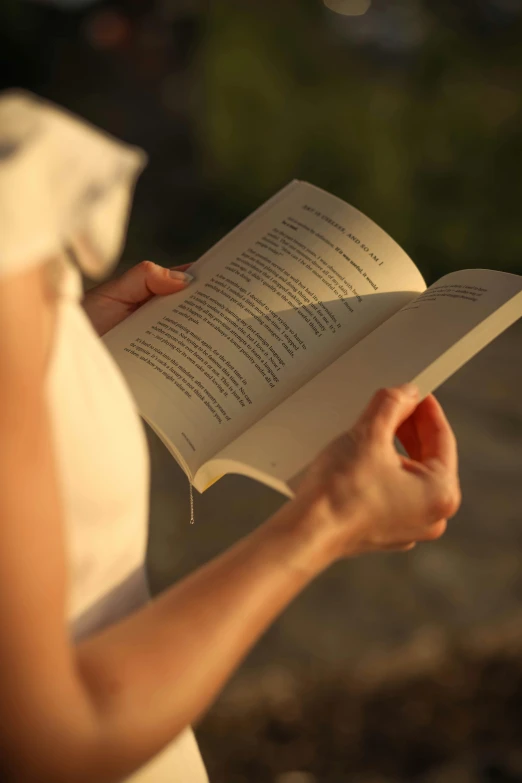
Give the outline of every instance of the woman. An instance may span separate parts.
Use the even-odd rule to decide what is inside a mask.
[[[64,112],[29,95],[13,92],[0,98],[0,433],[0,773],[4,781],[84,783],[123,780],[138,770],[136,780],[200,783],[208,779],[189,726],[206,710],[227,678],[274,618],[316,576],[336,560],[379,550],[403,550],[440,536],[459,505],[456,442],[440,407],[432,396],[419,403],[415,387],[380,390],[356,424],[314,460],[293,498],[253,533],[153,601],[148,603],[144,567],[148,498],[148,463],[143,431],[125,383],[97,337],[153,295],[174,293],[190,282],[180,269],[170,272],[147,262],[89,292],[81,309],[79,275],[72,258],[89,275],[105,275],[120,252],[132,183],[143,162],[141,154],[112,140]],[[396,433],[410,455],[405,459],[393,448]]]

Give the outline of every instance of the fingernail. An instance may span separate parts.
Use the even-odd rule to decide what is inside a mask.
[[[405,383],[398,387],[406,396],[415,397],[418,395],[418,387],[413,383]]]
[[[188,273],[177,270],[169,270],[169,274],[171,278],[184,282],[188,284],[194,280],[194,277]]]

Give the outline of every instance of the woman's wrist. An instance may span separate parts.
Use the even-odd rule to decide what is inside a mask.
[[[346,531],[343,536],[343,548],[341,548],[339,532],[327,509],[327,500],[321,497],[311,498],[296,497],[283,506],[267,523],[279,543],[280,551],[284,554],[286,565],[305,581],[310,581],[324,571],[346,552]]]

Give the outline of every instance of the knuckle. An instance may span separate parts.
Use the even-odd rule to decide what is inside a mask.
[[[380,389],[377,393],[377,397],[381,403],[398,403],[402,401],[403,397],[402,393],[399,388],[393,387],[386,387]]]
[[[427,531],[424,537],[423,537],[425,541],[434,541],[442,537],[445,532],[447,528],[447,519],[441,519],[436,523],[431,526]]]
[[[446,516],[450,517],[454,516],[460,508],[462,501],[462,494],[460,486],[457,481],[453,490],[452,502],[452,506],[450,509],[450,513]]]
[[[432,510],[436,518],[448,518],[453,516],[457,511],[460,505],[461,499],[461,494],[458,485],[452,485],[448,483],[441,487],[433,503]]]
[[[155,264],[149,260],[142,260],[137,266],[146,274],[150,271],[155,267]]]
[[[411,550],[416,547],[416,542],[411,541],[409,542],[399,541],[401,542],[396,542],[386,547],[388,550],[396,552],[406,552]]]

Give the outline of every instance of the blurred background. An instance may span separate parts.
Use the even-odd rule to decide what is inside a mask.
[[[23,86],[68,107],[111,133],[148,151],[149,165],[139,181],[122,269],[146,257],[164,265],[191,261],[291,178],[307,179],[352,203],[389,232],[416,262],[428,283],[450,270],[477,266],[522,273],[522,3],[518,0],[419,0],[373,1],[364,15],[335,15],[318,0],[257,1],[149,0],[32,2],[0,0],[0,87]],[[404,555],[375,556],[337,565],[310,587],[283,615],[257,645],[196,730],[213,783],[373,783],[512,783],[522,778],[522,329],[516,324],[442,387],[439,394],[459,439],[464,503],[444,539]],[[187,481],[158,440],[149,432],[153,467],[149,567],[154,590],[161,590],[256,526],[282,503],[278,495],[241,477],[227,477],[196,499],[196,525],[189,526]]]

